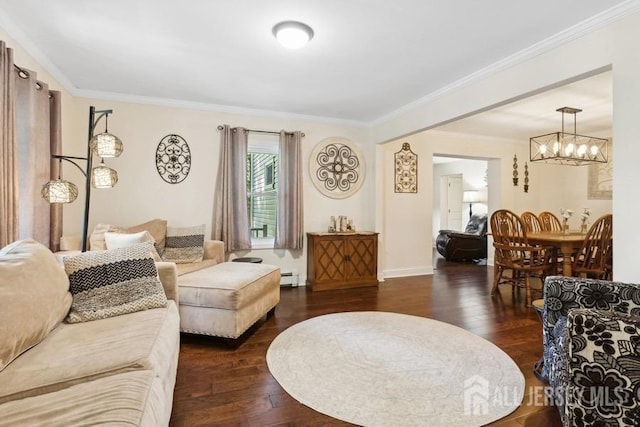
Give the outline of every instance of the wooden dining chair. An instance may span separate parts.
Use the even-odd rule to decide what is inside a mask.
[[[524,224],[525,230],[529,233],[534,232],[538,232],[542,231],[542,225],[538,217],[534,213],[529,211],[524,211],[520,216]]]
[[[510,210],[496,210],[491,217],[491,232],[494,240],[493,245],[495,250],[494,257],[494,280],[491,295],[498,293],[500,284],[511,284],[513,289],[520,288],[525,288],[525,304],[530,307],[532,299],[531,279],[537,277],[544,281],[545,276],[553,274],[555,264],[553,259],[554,253],[553,248],[530,244],[527,239],[525,226],[522,220],[518,215]],[[504,274],[508,269],[510,273],[510,277]]]
[[[541,225],[543,231],[562,231],[562,224],[560,220],[556,215],[551,212],[547,211],[543,211],[538,215]]]
[[[577,277],[584,277],[600,279],[606,279],[612,276],[612,214],[607,214],[602,216],[592,224],[587,232],[582,246],[575,256],[572,267],[573,275]]]

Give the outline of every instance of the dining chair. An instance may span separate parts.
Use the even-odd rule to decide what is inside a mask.
[[[494,242],[494,280],[491,295],[496,294],[499,290],[499,284],[511,284],[513,289],[520,288],[525,288],[525,304],[530,307],[532,299],[531,279],[537,277],[543,281],[546,276],[553,274],[555,265],[553,248],[530,244],[527,239],[525,226],[521,218],[515,213],[509,210],[503,209],[494,212],[491,217],[491,231]],[[504,274],[508,269],[510,273],[509,277]]]
[[[575,256],[572,267],[573,275],[577,277],[583,277],[599,279],[606,279],[612,276],[612,214],[607,214],[602,216],[592,224],[587,232],[582,246]]]
[[[532,212],[528,211],[524,211],[520,216],[524,224],[525,228],[528,233],[534,232],[538,232],[542,231],[542,225],[539,218]]]
[[[543,231],[562,231],[562,224],[560,220],[556,215],[551,212],[547,211],[543,211],[538,215],[541,225]]]

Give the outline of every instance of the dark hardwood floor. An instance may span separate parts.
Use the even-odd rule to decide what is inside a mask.
[[[510,286],[501,287],[501,295],[490,297],[492,267],[470,263],[450,263],[438,257],[434,275],[388,279],[378,287],[316,292],[310,292],[305,287],[282,288],[281,299],[274,316],[262,321],[251,330],[238,348],[230,348],[224,340],[183,334],[180,355],[171,426],[328,426],[348,424],[316,412],[292,399],[278,384],[269,373],[265,360],[266,349],[279,332],[296,323],[322,314],[345,311],[389,311],[426,317],[450,323],[468,330],[492,342],[509,354],[521,369],[526,379],[525,397],[522,406],[507,417],[491,425],[498,426],[561,426],[556,408],[540,404],[543,399],[543,385],[532,373],[533,365],[542,355],[541,324],[533,309],[524,307],[524,292],[512,296]],[[398,420],[398,426],[402,426],[402,420]],[[527,403],[533,400],[539,404]]]

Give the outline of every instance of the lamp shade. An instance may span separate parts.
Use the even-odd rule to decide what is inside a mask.
[[[480,192],[475,190],[470,190],[468,191],[464,191],[463,194],[463,202],[466,203],[477,203],[481,201]]]
[[[272,32],[279,43],[285,47],[291,49],[298,49],[304,46],[313,38],[314,32],[308,25],[295,21],[286,21],[278,23],[274,26]]]
[[[59,178],[48,182],[42,187],[41,194],[42,198],[49,203],[71,203],[78,197],[78,190],[76,185],[68,181]]]
[[[114,187],[118,180],[118,176],[116,171],[104,165],[104,161],[99,166],[92,169],[91,176],[91,183],[94,188],[110,188]]]
[[[91,149],[95,154],[101,157],[118,157],[123,151],[123,142],[116,136],[107,132],[106,132],[95,135],[90,142]]]

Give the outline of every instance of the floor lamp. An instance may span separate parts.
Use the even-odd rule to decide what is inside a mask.
[[[120,139],[114,135],[109,133],[107,125],[108,117],[112,110],[96,110],[94,106],[89,107],[89,121],[87,147],[87,157],[81,157],[58,155],[52,155],[52,159],[58,159],[60,163],[59,174],[58,178],[48,182],[42,187],[41,195],[48,203],[71,203],[77,198],[78,190],[76,185],[68,181],[61,179],[60,175],[63,160],[75,165],[85,177],[85,204],[83,222],[81,250],[85,252],[87,248],[88,222],[89,218],[91,187],[98,188],[111,188],[117,183],[118,177],[116,171],[105,166],[104,157],[117,157],[123,152],[123,145]],[[96,126],[103,117],[105,118],[105,131],[96,135],[94,133]],[[101,162],[99,166],[93,167],[93,155],[101,156]],[[82,168],[76,161],[86,161],[86,169]]]
[[[472,205],[473,203],[477,203],[481,201],[480,194],[480,192],[475,190],[470,190],[468,191],[464,191],[463,194],[463,202],[465,203],[469,203],[469,218],[471,218],[473,213],[472,212]]]

